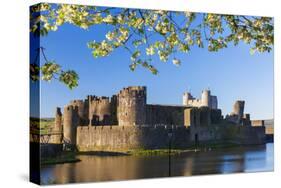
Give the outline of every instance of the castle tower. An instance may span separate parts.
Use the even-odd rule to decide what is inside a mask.
[[[111,123],[111,106],[110,101],[108,97],[101,97],[91,96],[89,101],[89,113],[90,125],[110,125]]]
[[[211,109],[217,109],[218,107],[218,105],[217,96],[211,96]]]
[[[79,119],[78,108],[77,106],[75,107],[71,105],[69,105],[64,108],[63,131],[63,134],[64,138],[72,144],[76,145],[76,129],[79,124]]]
[[[70,105],[74,106],[72,107],[76,107],[78,108],[78,112],[79,120],[78,125],[80,126],[85,124],[86,119],[87,115],[86,117],[87,112],[86,112],[87,110],[85,109],[85,105],[83,100],[74,100],[70,102]]]
[[[241,119],[242,118],[244,113],[244,109],[245,101],[241,100],[237,100],[234,104],[233,109],[233,114],[238,116],[238,119]]]
[[[145,124],[146,116],[146,87],[136,86],[135,87],[131,87],[125,88],[119,92],[118,97],[118,101],[117,114],[119,125],[124,126],[128,126],[141,125]]]
[[[99,116],[99,120],[101,124],[105,125],[109,125],[110,123],[111,110],[110,106],[110,102],[108,97],[102,97],[99,101],[98,103],[97,114]]]
[[[204,90],[203,92],[202,90],[201,102],[201,106],[204,107],[210,107],[211,105],[211,97],[210,90]]]
[[[187,106],[189,104],[189,100],[192,100],[193,99],[192,95],[188,92],[185,92],[183,95],[183,105]]]
[[[56,109],[55,117],[54,128],[54,132],[59,133],[63,132],[62,131],[62,115],[61,110],[58,106]],[[62,135],[57,135],[55,136],[54,137],[54,142],[57,143],[61,143],[62,141]]]

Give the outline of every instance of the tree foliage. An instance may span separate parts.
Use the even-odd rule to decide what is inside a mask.
[[[56,79],[65,84],[68,88],[72,89],[78,86],[78,81],[79,77],[77,73],[73,70],[69,70],[65,71],[61,69],[61,66],[54,61],[52,61],[48,60],[45,54],[44,49],[43,47],[39,47],[41,48],[37,49],[37,54],[35,59],[33,63],[30,64],[30,79],[33,81],[38,81],[40,78],[40,69],[42,74],[41,76],[42,80],[47,81],[51,81],[52,79]],[[44,58],[44,62],[41,67],[40,67],[38,62],[40,53],[42,54]]]
[[[30,31],[36,35],[46,36],[50,31],[56,31],[61,26],[66,23],[74,25],[88,31],[93,27],[99,25],[106,25],[110,26],[102,41],[93,40],[88,42],[87,46],[92,52],[94,58],[109,56],[116,48],[122,48],[129,53],[131,63],[129,67],[133,72],[139,66],[145,67],[154,74],[158,73],[153,60],[154,56],[163,62],[171,62],[177,66],[181,65],[181,60],[176,56],[180,53],[189,53],[193,46],[197,46],[200,48],[206,47],[211,53],[227,47],[232,44],[237,45],[242,41],[250,45],[250,52],[270,52],[273,47],[273,36],[274,30],[272,18],[266,17],[250,16],[222,15],[209,13],[203,14],[199,14],[188,12],[176,12],[160,10],[127,9],[87,6],[82,5],[52,4],[43,3],[33,7],[31,11],[31,20]]]

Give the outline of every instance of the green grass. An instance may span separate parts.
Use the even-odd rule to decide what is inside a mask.
[[[68,163],[77,162],[82,161],[78,158],[77,158],[75,153],[73,152],[64,152],[60,155],[55,157],[41,158],[41,165],[59,164]]]
[[[79,151],[75,153],[78,155],[87,155],[102,156],[126,156],[131,155],[125,152],[121,152],[109,151]]]
[[[231,148],[235,147],[240,146],[239,144],[231,143],[232,142],[229,142],[225,143],[216,143],[202,144],[195,146],[196,145],[191,146],[187,149],[171,149],[169,153],[169,149],[140,149],[132,150],[121,152],[99,151],[83,152],[75,152],[67,151],[69,152],[64,152],[60,155],[56,157],[48,158],[42,158],[41,161],[41,165],[60,164],[65,163],[78,162],[81,160],[76,156],[79,155],[85,155],[106,156],[129,156],[127,155],[136,156],[161,156],[159,155],[165,156],[170,154],[171,155],[181,155],[179,154],[190,152],[212,150],[224,148]]]
[[[137,156],[144,156],[161,155],[169,155],[169,149],[152,149],[154,150],[146,149],[142,149],[138,150],[131,150],[126,152],[127,154]],[[195,150],[185,149],[186,150],[180,149],[171,149],[170,154],[172,155],[176,155],[186,152],[190,152]]]
[[[228,142],[224,143],[220,143],[216,142],[218,143],[210,143],[194,145],[191,146],[186,149],[171,149],[170,154],[173,155],[178,155],[182,153],[200,151],[212,150],[226,148],[231,148],[240,146],[239,144]],[[162,155],[169,155],[169,149],[137,149],[135,150],[130,150],[126,152],[127,154],[137,156],[143,156]]]
[[[32,133],[35,134],[47,134],[53,126],[54,124],[54,119],[52,118],[45,119],[33,118],[31,116],[30,121],[30,128]]]

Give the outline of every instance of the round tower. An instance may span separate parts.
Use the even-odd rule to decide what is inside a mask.
[[[183,105],[187,106],[189,104],[189,100],[193,99],[192,98],[191,94],[189,92],[185,92],[183,95]]]
[[[146,116],[146,87],[136,86],[135,87],[131,87],[125,88],[119,92],[118,97],[118,101],[117,114],[119,125],[124,126],[128,126],[141,125],[145,124]]]
[[[71,105],[69,105],[64,108],[63,129],[63,133],[64,139],[65,139],[72,144],[76,144],[76,129],[78,125],[79,121],[78,108],[77,106],[75,107]]]
[[[211,97],[210,92],[210,90],[204,90],[203,92],[202,90],[201,102],[201,106],[204,107],[210,107],[210,102],[211,104],[210,95]]]
[[[85,105],[83,100],[74,100],[70,102],[70,105],[74,106],[72,107],[77,107],[78,109],[79,122],[78,123],[80,126],[84,124],[85,123],[86,115]]]

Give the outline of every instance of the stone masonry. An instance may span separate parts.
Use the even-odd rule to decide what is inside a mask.
[[[251,126],[250,114],[244,114],[245,101],[236,101],[233,112],[224,118],[221,111],[217,106],[217,97],[211,95],[210,91],[206,90],[202,92],[202,97],[200,101],[200,105],[191,105],[195,100],[190,94],[183,94],[185,100],[187,95],[188,100],[194,100],[191,104],[190,101],[183,105],[171,105],[147,104],[147,89],[143,86],[133,86],[122,89],[118,94],[109,97],[101,97],[90,95],[84,100],[74,100],[64,107],[64,111],[63,116],[60,112],[59,108],[57,109],[55,125],[63,128],[63,139],[76,146],[79,151],[122,151],[134,149],[152,149],[167,148],[169,141],[172,141],[173,148],[187,148],[195,144],[201,143],[220,142],[232,142],[244,144],[259,144],[264,143],[265,131],[263,126]],[[172,138],[168,137],[168,133],[172,133]]]

